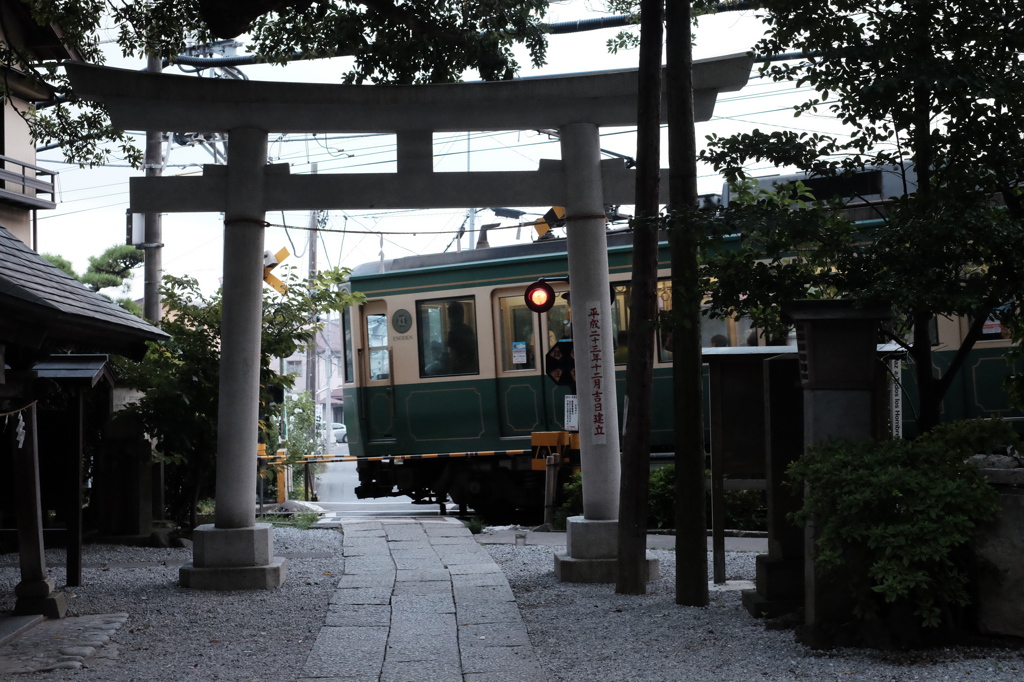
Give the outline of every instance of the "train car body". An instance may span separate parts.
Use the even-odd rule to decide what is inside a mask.
[[[366,264],[353,270],[351,288],[365,294],[366,302],[347,311],[344,318],[345,416],[351,453],[359,457],[360,497],[406,495],[421,501],[452,500],[480,510],[534,506],[542,499],[543,473],[528,454],[532,432],[564,430],[564,401],[570,389],[551,380],[559,345],[568,339],[572,322],[571,303],[562,296],[548,314],[536,314],[527,309],[522,295],[528,285],[541,277],[566,277],[568,270],[565,239],[550,239],[527,244],[411,257]],[[944,418],[1018,415],[1008,405],[1001,385],[1008,371],[1003,355],[1010,344],[995,320],[946,397]],[[631,262],[631,234],[608,232],[608,246],[620,418],[624,393],[625,353]],[[653,376],[652,452],[672,452],[671,355],[659,330]],[[764,341],[745,319],[705,319],[701,332],[705,347],[763,345]],[[936,371],[943,372],[967,330],[968,320],[937,318],[933,330]],[[671,309],[668,245],[663,242],[659,257],[658,306]],[[764,478],[763,470],[748,470],[750,458],[739,457],[724,470],[729,477]],[[914,433],[914,406],[908,398],[903,427],[906,433]],[[902,371],[900,380],[912,388],[912,372]],[[569,288],[563,281],[552,283],[559,295]],[[488,454],[526,450],[527,455]]]

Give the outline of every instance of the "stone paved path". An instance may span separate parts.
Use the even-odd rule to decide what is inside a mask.
[[[127,621],[128,613],[71,617],[59,620],[45,620],[3,646],[0,650],[0,679],[7,679],[8,675],[63,669],[79,669],[87,660],[89,668],[96,668],[114,663],[117,656],[117,645],[111,641],[111,636]]]
[[[402,682],[429,680],[433,682],[543,682],[546,678],[538,663],[508,582],[499,567],[463,524],[437,520],[384,519],[344,522],[344,573],[331,600],[327,619],[307,660],[301,682],[339,682],[343,680]]]

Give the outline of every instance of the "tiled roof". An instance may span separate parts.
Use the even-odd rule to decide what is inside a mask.
[[[166,333],[89,289],[48,262],[0,225],[0,342],[39,347],[46,343],[136,354],[143,351],[145,341],[167,338]]]

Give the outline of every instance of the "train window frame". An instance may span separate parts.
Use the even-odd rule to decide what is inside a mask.
[[[425,379],[459,376],[478,376],[481,372],[480,334],[475,294],[415,300],[416,337],[419,377]],[[450,366],[450,358],[453,329],[448,317],[455,314],[454,303],[459,303],[464,315],[461,325],[469,329],[472,335],[472,344],[466,345],[460,337],[465,336],[465,331],[459,332],[455,338],[459,345],[472,348],[475,353],[463,371],[452,371],[460,368]],[[435,323],[441,325],[440,335],[435,335],[430,327]],[[429,313],[436,309],[440,314],[436,318]],[[427,355],[427,344],[430,344],[431,354]],[[467,304],[471,307],[467,312],[464,307]],[[438,349],[433,348],[434,343],[438,344]],[[431,371],[430,366],[439,365]]]
[[[355,380],[355,374],[353,344],[352,313],[352,308],[348,307],[343,310],[340,316],[341,336],[341,348],[343,359],[341,364],[343,371],[343,383],[353,383]]]
[[[494,296],[496,315],[496,340],[498,360],[496,367],[499,373],[533,373],[538,372],[537,347],[540,319],[545,315],[532,312],[526,304],[521,291],[514,292],[496,292]],[[521,325],[513,320],[524,310],[526,314],[525,318],[529,323],[529,331],[525,349],[527,362],[523,363],[515,363],[515,343],[524,343],[517,332]],[[513,328],[509,329],[506,324],[512,324]]]
[[[362,318],[362,326],[366,351],[366,359],[364,369],[368,383],[392,382],[393,368],[391,349],[389,342],[389,316],[385,302],[375,302],[364,307]],[[383,361],[378,364],[387,369],[387,373],[379,372],[373,374],[374,360],[375,355],[379,357],[383,352]],[[378,333],[371,333],[371,318],[383,318],[374,324]],[[382,332],[384,345],[373,345],[374,341],[380,340]]]

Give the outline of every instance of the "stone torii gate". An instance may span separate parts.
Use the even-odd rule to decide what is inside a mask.
[[[228,165],[205,167],[202,177],[132,178],[131,212],[223,212],[225,216],[222,337],[215,524],[197,527],[194,537],[194,561],[179,573],[182,586],[209,589],[274,588],[285,580],[284,559],[274,557],[271,526],[255,523],[257,421],[265,215],[269,211],[326,209],[437,208],[513,205],[565,205],[572,300],[593,316],[611,324],[604,205],[633,203],[635,174],[619,159],[601,161],[599,127],[636,125],[637,73],[635,69],[558,77],[527,78],[509,81],[405,86],[362,86],[215,80],[69,64],[67,70],[77,96],[104,104],[117,128],[172,132],[209,131],[228,132]],[[287,164],[267,165],[267,135],[281,133],[394,133],[397,137],[397,173],[290,175]],[[542,160],[537,171],[433,173],[433,132],[559,129],[562,161]],[[619,447],[617,414],[584,391],[579,402],[585,521],[601,521],[600,542],[614,550],[619,486]],[[740,90],[748,81],[753,57],[743,54],[694,62],[693,74],[696,120],[709,120],[719,92]],[[573,336],[577,348],[595,349],[592,373],[604,386],[603,404],[616,406],[612,340],[608,324],[597,335],[577,324]],[[603,430],[593,428],[595,413],[604,416]]]

